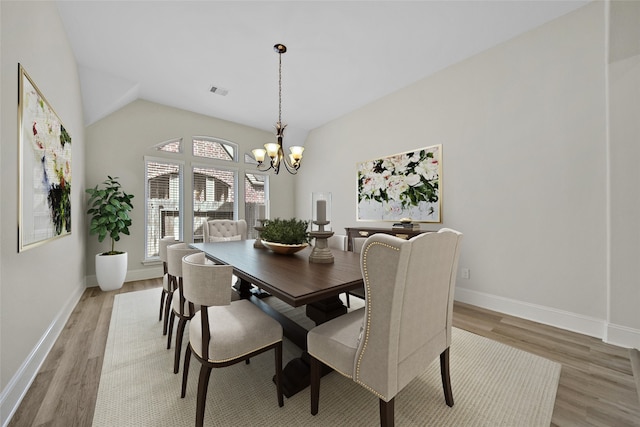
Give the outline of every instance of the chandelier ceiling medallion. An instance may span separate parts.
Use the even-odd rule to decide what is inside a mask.
[[[258,169],[261,171],[267,171],[273,169],[275,174],[279,173],[280,167],[283,163],[289,173],[296,174],[301,164],[302,154],[305,148],[301,146],[294,146],[290,147],[290,154],[285,156],[283,150],[283,139],[284,131],[287,125],[282,123],[282,56],[287,50],[285,45],[279,43],[274,46],[274,50],[279,54],[279,78],[278,82],[279,88],[279,97],[278,120],[274,127],[276,131],[277,143],[268,143],[264,144],[264,149],[260,148],[252,150],[255,159],[258,163]],[[269,159],[265,163],[265,156]]]

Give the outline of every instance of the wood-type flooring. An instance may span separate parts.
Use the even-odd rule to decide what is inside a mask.
[[[640,399],[632,367],[633,351],[604,343],[598,339],[461,303],[454,303],[454,326],[561,363],[562,367],[551,426],[607,427],[640,426]],[[115,294],[153,288],[161,286],[160,278],[127,283],[118,291],[103,292],[98,288],[87,288],[8,426],[13,427],[33,426],[62,427],[76,426],[89,427],[92,423],[113,302]],[[161,322],[157,331],[161,333]]]

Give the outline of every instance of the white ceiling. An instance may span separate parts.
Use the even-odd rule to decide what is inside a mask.
[[[585,5],[590,0],[486,1],[173,1],[58,1],[57,5],[79,67],[86,125],[91,124],[136,99],[143,99],[272,131],[278,112],[278,56],[272,48],[275,43],[287,44],[288,52],[283,57],[283,122],[288,124],[287,133],[289,142],[303,143],[308,131],[455,63]],[[229,90],[227,97],[209,93],[211,84]]]

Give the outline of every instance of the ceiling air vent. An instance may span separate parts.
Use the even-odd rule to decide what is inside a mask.
[[[225,96],[228,94],[228,90],[224,88],[213,86],[210,87],[210,92],[223,96]]]

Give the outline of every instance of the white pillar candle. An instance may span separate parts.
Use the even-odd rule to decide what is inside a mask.
[[[317,216],[316,221],[321,222],[326,222],[326,200],[317,200]]]

